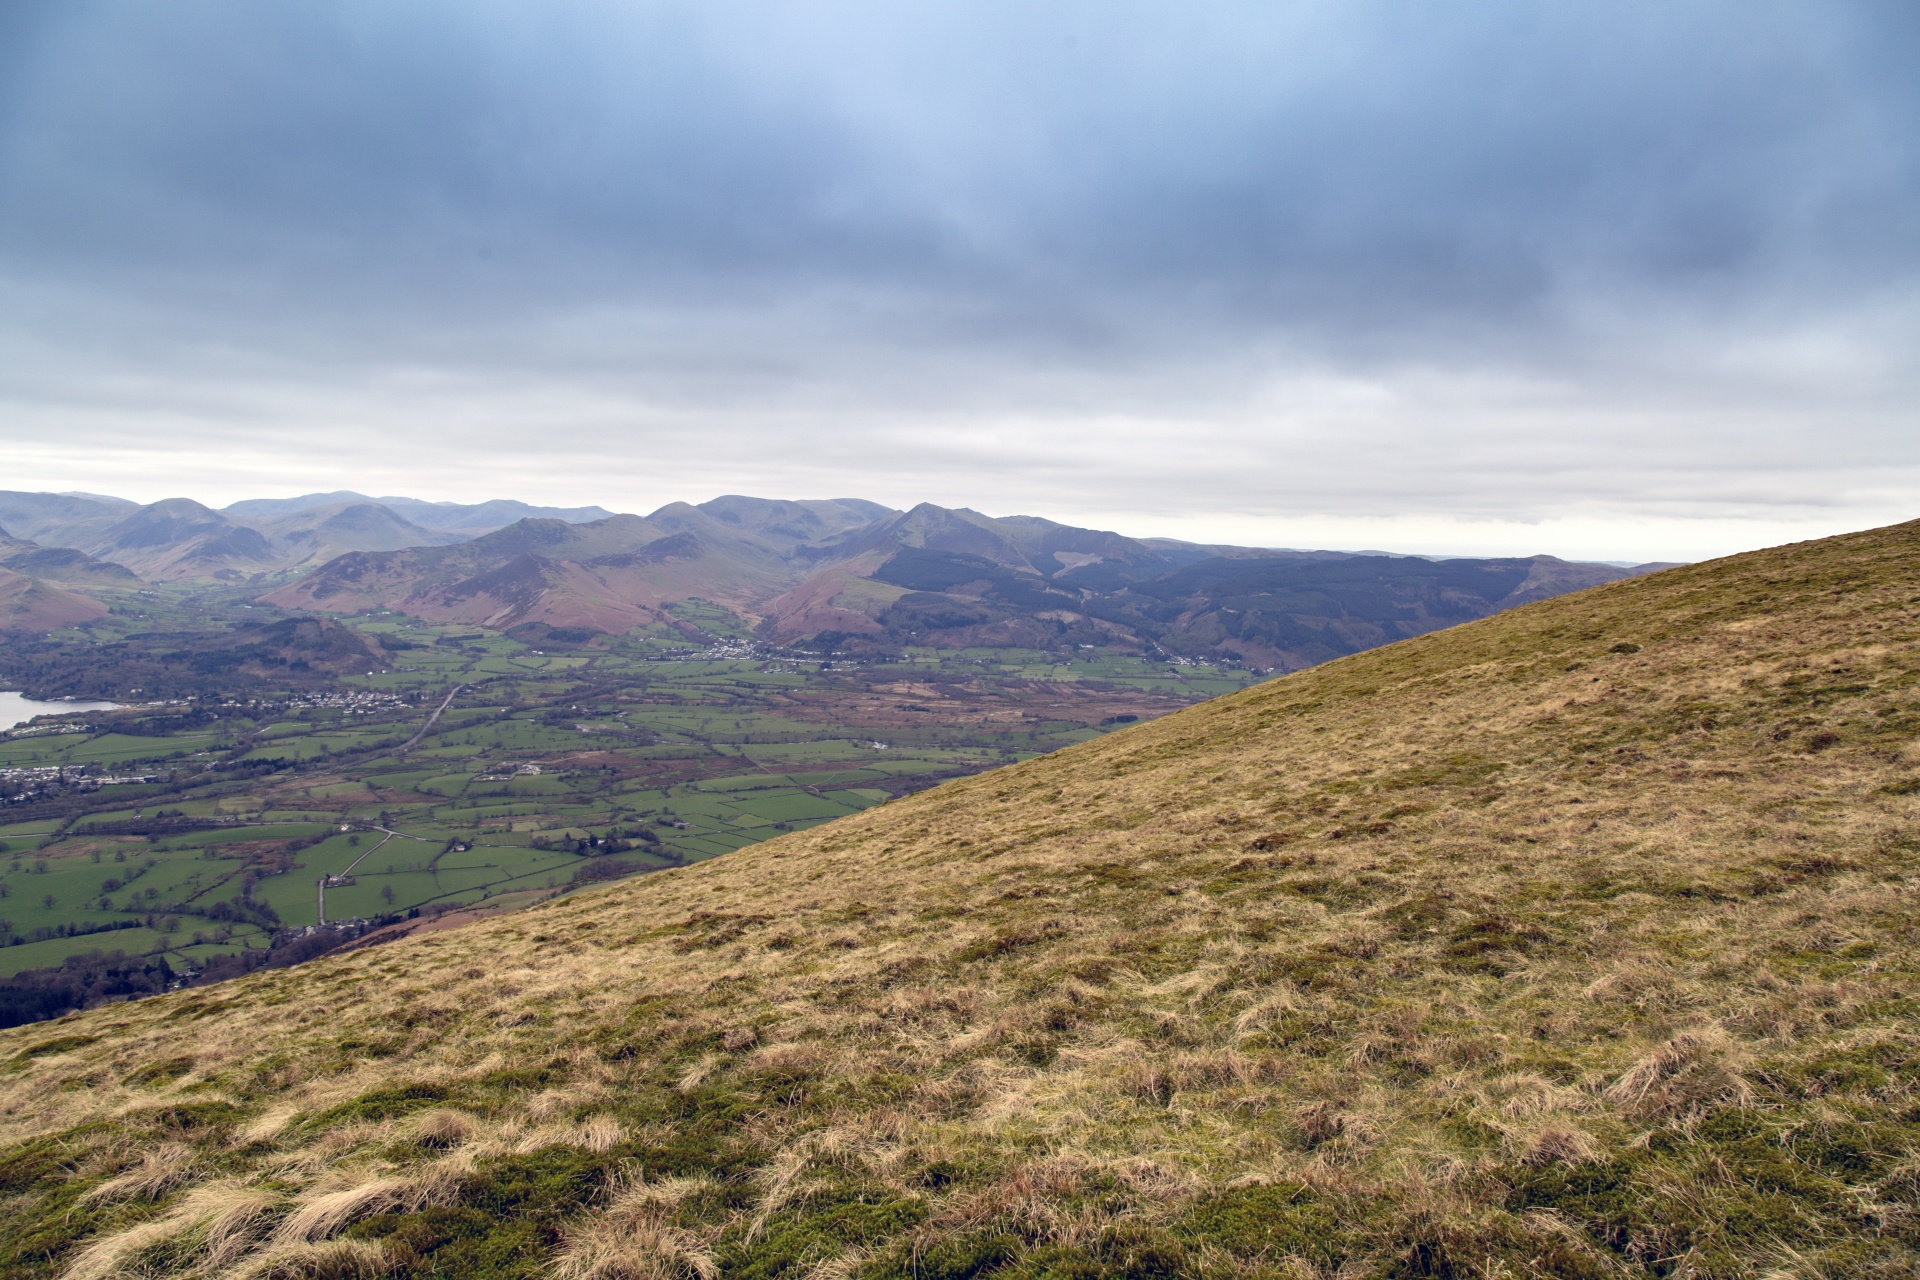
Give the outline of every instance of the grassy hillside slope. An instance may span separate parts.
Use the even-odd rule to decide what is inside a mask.
[[[0,566],[0,631],[40,632],[97,620],[108,615],[107,607],[90,597],[67,591],[24,573]]]
[[[967,779],[821,828],[486,924],[0,1035],[1,1275],[1095,1276],[1910,1276],[1920,1235],[1920,1042],[1915,903],[1920,861],[1920,525],[1906,525],[1627,580],[1339,661],[1035,761]]]

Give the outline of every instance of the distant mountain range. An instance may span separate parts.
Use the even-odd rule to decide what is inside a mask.
[[[526,520],[458,545],[344,555],[264,598],[284,608],[345,613],[387,608],[438,621],[478,624],[536,639],[578,640],[654,623],[676,624],[664,605],[695,597],[727,607],[756,624],[766,639],[843,650],[916,644],[956,647],[1118,648],[1288,670],[1643,571],[1542,557],[1444,560],[1332,552],[1277,552],[1141,540],[1025,516],[998,518],[925,504],[903,513],[861,501],[787,502],[732,496],[697,505],[676,502],[645,517],[626,515],[572,525],[557,520]]]
[[[235,582],[317,566],[343,553],[456,543],[528,518],[586,521],[606,519],[614,514],[598,507],[552,508],[503,499],[468,505],[403,498],[374,499],[350,492],[243,501],[218,511],[183,497],[142,505],[101,495],[0,492],[0,526],[14,537],[46,547],[75,550],[125,568],[150,581],[217,580]]]
[[[789,501],[736,496],[665,506],[645,517],[590,508],[542,508],[504,499],[469,505],[336,493],[240,502],[218,511],[181,497],[143,506],[102,495],[0,493],[0,569],[21,579],[0,625],[39,630],[99,615],[87,590],[195,580],[257,586],[264,601],[293,611],[347,614],[382,608],[567,644],[659,623],[682,627],[666,606],[695,598],[732,609],[771,641],[846,651],[917,644],[956,647],[1114,648],[1288,670],[1661,566],[1621,567],[1548,558],[1444,559],[1326,551],[1278,551],[1127,537],[1030,516],[994,517],[925,503],[905,512],[860,499]]]
[[[369,497],[348,490],[283,499],[246,500],[229,505],[222,512],[230,518],[245,523],[272,520],[320,510],[374,506],[383,507],[419,528],[474,537],[526,518],[555,519],[571,523],[583,523],[608,518],[616,513],[597,506],[570,508],[536,506],[513,500],[492,500],[477,504],[433,502],[407,497]]]

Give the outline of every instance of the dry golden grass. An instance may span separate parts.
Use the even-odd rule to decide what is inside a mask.
[[[708,1188],[702,1180],[681,1178],[648,1183],[639,1172],[625,1171],[614,1176],[608,1203],[567,1228],[553,1270],[561,1280],[715,1280],[720,1271],[711,1254],[712,1239],[673,1224],[674,1210],[684,1201]]]
[[[1612,585],[1330,664],[1052,756],[958,782],[813,831],[472,927],[3,1034],[0,1175],[12,1276],[204,1275],[915,1276],[1909,1276],[1920,1239],[1920,1027],[1916,1027],[1916,874],[1920,872],[1920,531],[1912,525],[1755,554]],[[243,1226],[214,1237],[209,1196],[251,1197]],[[135,1084],[141,1065],[188,1055],[195,1072],[168,1085]]]

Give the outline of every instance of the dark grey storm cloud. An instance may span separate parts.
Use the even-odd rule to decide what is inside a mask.
[[[619,502],[729,488],[816,488],[1087,512],[1211,513],[1247,520],[1375,518],[1743,520],[1878,517],[1920,500],[1912,357],[1920,324],[1920,11],[1906,3],[1222,3],[678,4],[18,0],[0,10],[0,403],[14,468],[97,489],[168,442],[182,484],[283,489],[318,466],[357,489],[353,465],[418,469],[457,437],[461,456],[421,482],[544,486],[539,496]]]

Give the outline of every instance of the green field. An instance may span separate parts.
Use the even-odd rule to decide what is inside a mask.
[[[944,779],[1058,749],[1162,709],[1250,684],[1247,672],[1162,664],[1098,651],[1069,655],[1023,650],[907,650],[891,663],[818,662],[771,650],[738,656],[751,629],[719,607],[695,602],[674,610],[732,649],[694,652],[679,632],[644,633],[587,647],[534,647],[469,627],[431,627],[389,613],[349,623],[396,648],[391,671],[276,691],[253,687],[89,718],[89,732],[0,739],[0,770],[142,775],[151,781],[48,793],[0,811],[0,977],[97,950],[166,955],[177,969],[219,952],[265,946],[274,930],[317,924],[322,876],[327,919],[383,919],[453,906],[558,893],[594,878],[696,862],[760,840],[841,818]],[[431,732],[400,752],[454,685],[465,686]]]

